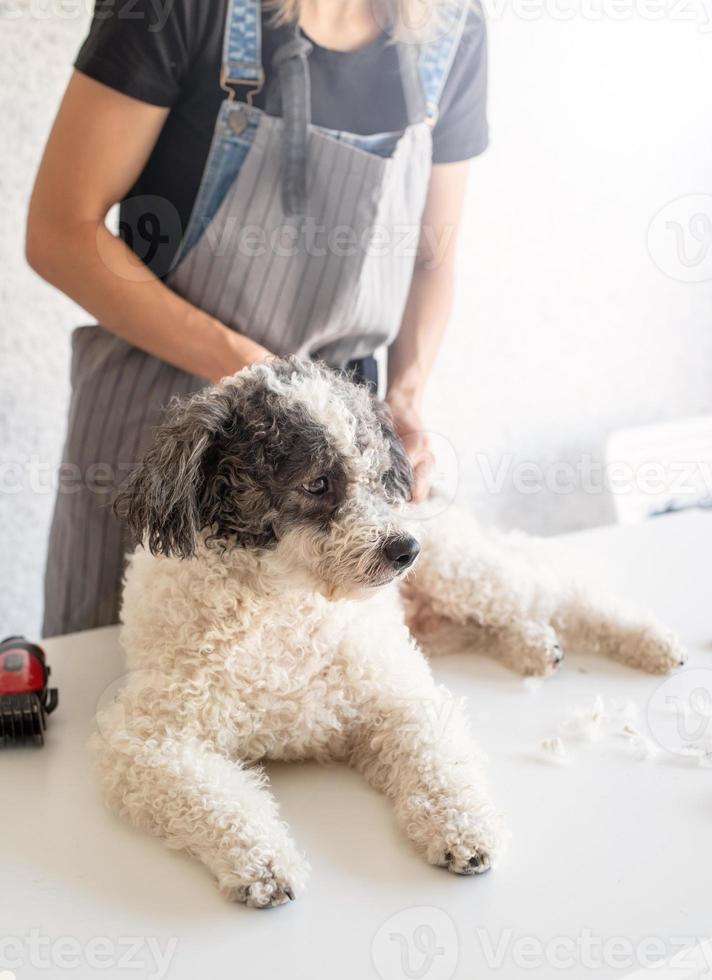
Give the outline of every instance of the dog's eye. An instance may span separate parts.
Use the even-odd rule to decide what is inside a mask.
[[[309,494],[316,497],[323,496],[328,491],[329,487],[328,479],[324,476],[321,476],[314,480],[302,485],[302,489]]]

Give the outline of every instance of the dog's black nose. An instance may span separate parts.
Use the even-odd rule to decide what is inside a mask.
[[[412,565],[418,555],[420,550],[420,546],[417,540],[413,536],[402,534],[390,538],[386,541],[383,549],[386,559],[391,563],[395,570],[399,572],[403,571]]]

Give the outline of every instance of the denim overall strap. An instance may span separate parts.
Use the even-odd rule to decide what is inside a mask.
[[[233,85],[249,85],[260,88],[264,79],[261,54],[262,41],[261,34],[261,0],[228,0],[224,33],[221,70],[221,87],[234,96]]]
[[[465,29],[469,10],[474,8],[470,0],[450,0],[442,6],[441,19],[436,28],[434,38],[419,45],[419,71],[422,88],[426,104],[426,119],[431,126],[436,123],[441,95],[454,60]]]

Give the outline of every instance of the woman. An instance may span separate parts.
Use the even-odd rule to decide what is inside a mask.
[[[45,636],[116,622],[125,541],[111,510],[112,493],[139,456],[171,395],[187,393],[273,353],[318,357],[375,385],[375,348],[388,344],[387,400],[414,467],[418,499],[427,492],[431,456],[421,419],[422,394],[450,311],[455,235],[466,183],[467,161],[486,147],[486,42],[481,10],[467,0],[392,0],[392,6],[376,7],[368,0],[280,0],[268,9],[257,0],[176,0],[165,7],[148,0],[123,5],[97,0],[94,19],[58,113],[36,181],[28,220],[27,255],[34,269],[91,313],[101,326],[79,328],[73,335],[72,394],[66,448],[51,535],[46,580]],[[104,227],[108,210],[120,201],[120,236]],[[413,19],[425,12],[427,23],[413,29]]]

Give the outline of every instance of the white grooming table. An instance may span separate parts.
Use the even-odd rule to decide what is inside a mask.
[[[272,766],[272,781],[284,815],[313,866],[309,890],[293,904],[262,912],[224,902],[202,866],[116,819],[99,803],[85,749],[97,700],[122,669],[115,628],[52,640],[45,645],[61,697],[43,749],[0,749],[0,980],[82,978],[289,980],[477,980],[491,973],[500,978],[622,977],[637,974],[646,959],[666,958],[712,935],[712,771],[680,755],[663,753],[655,760],[637,761],[623,736],[572,746],[573,762],[562,767],[541,760],[536,749],[570,707],[590,704],[597,697],[634,700],[642,709],[638,727],[648,731],[647,702],[663,680],[603,660],[570,656],[559,675],[534,687],[493,662],[466,656],[444,658],[434,665],[437,678],[468,699],[475,733],[489,755],[492,793],[508,817],[513,842],[497,870],[480,878],[460,878],[425,864],[395,828],[389,804],[347,768],[311,765]],[[712,668],[712,513],[698,512],[667,516],[636,526],[599,529],[570,536],[579,553],[605,570],[607,584],[650,606],[683,636],[691,652],[688,668]],[[656,980],[701,976],[691,967],[655,971]],[[156,950],[170,954],[168,964],[156,965]]]

